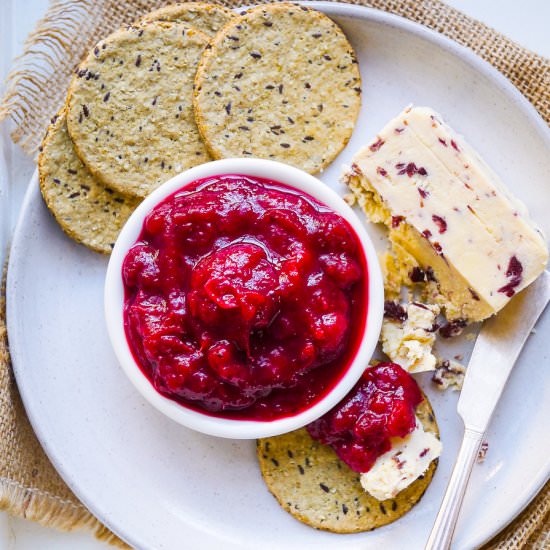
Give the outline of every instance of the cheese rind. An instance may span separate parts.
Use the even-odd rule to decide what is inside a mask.
[[[448,317],[479,321],[500,310],[512,296],[530,284],[544,269],[548,260],[548,248],[542,235],[529,218],[525,207],[508,192],[498,177],[463,139],[441,121],[441,117],[430,108],[408,108],[386,126],[373,141],[354,156],[352,168],[344,177],[373,221],[385,223],[390,230],[390,240],[416,259],[419,265],[432,268],[435,274],[434,301],[444,306]]]
[[[380,456],[369,471],[361,474],[360,481],[363,489],[380,501],[394,497],[413,482],[425,472],[433,460],[440,456],[442,449],[442,444],[434,434],[425,431],[418,419],[413,432],[404,438],[393,438],[391,450]]]

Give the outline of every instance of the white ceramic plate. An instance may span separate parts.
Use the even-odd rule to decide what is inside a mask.
[[[371,533],[338,535],[316,531],[296,521],[279,507],[262,482],[256,461],[253,442],[222,440],[192,432],[161,415],[139,396],[118,366],[107,338],[102,308],[102,292],[107,260],[66,239],[43,205],[35,178],[31,183],[13,243],[8,280],[8,328],[15,373],[29,417],[45,449],[63,477],[89,509],[131,545],[146,549],[207,548],[328,549],[423,548],[445,487],[461,435],[461,424],[455,412],[456,394],[432,391],[428,377],[420,379],[436,408],[445,450],[434,480],[421,502],[401,520]],[[340,192],[344,192],[337,180],[343,162],[387,121],[409,103],[434,107],[481,152],[514,192],[527,203],[535,219],[550,233],[549,205],[550,141],[547,128],[524,98],[493,69],[451,41],[404,20],[372,10],[346,5],[313,3],[340,22],[357,51],[364,83],[364,106],[350,145],[321,178]],[[475,468],[455,541],[455,549],[471,549],[485,541],[514,517],[546,482],[550,471],[550,440],[546,421],[550,416],[550,380],[548,376],[550,316],[548,310],[530,339],[514,371],[488,433],[489,449],[486,461]]]

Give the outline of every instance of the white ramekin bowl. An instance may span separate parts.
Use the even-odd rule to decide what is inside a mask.
[[[369,236],[354,212],[337,193],[313,176],[296,168],[274,161],[258,159],[225,159],[207,163],[190,169],[170,179],[149,195],[138,207],[125,224],[117,240],[110,259],[105,282],[104,305],[108,332],[115,353],[125,373],[144,398],[168,417],[183,425],[198,431],[215,436],[239,439],[248,439],[278,435],[304,426],[321,416],[339,402],[360,378],[372,355],[379,337],[383,313],[383,284],[376,252]],[[346,219],[356,232],[363,249],[368,267],[368,300],[365,331],[354,358],[347,371],[330,392],[311,407],[295,415],[270,421],[258,421],[221,418],[186,407],[158,393],[135,361],[125,334],[123,313],[124,299],[124,287],[122,277],[122,265],[127,252],[136,242],[142,230],[144,219],[153,208],[168,196],[196,180],[223,174],[235,174],[259,177],[277,181],[310,195]]]

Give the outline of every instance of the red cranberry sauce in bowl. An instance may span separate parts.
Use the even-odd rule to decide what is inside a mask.
[[[124,286],[124,327],[130,350],[143,373],[159,393],[189,408],[224,418],[266,421],[296,415],[322,399],[346,373],[362,340],[366,325],[368,276],[366,259],[357,235],[345,219],[304,193],[263,178],[227,174],[196,180],[163,200],[147,214],[138,240],[128,251],[121,267]]]
[[[410,374],[396,363],[381,363],[367,368],[360,379],[344,399],[323,416],[307,426],[309,434],[322,443],[331,446],[339,457],[353,470],[359,472],[366,472],[370,470],[377,458],[391,449],[391,437],[403,438],[413,431],[416,425],[415,409],[424,399],[417,383]]]

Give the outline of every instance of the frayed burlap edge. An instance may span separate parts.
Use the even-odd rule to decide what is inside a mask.
[[[128,548],[128,546],[102,524],[81,505],[75,505],[73,502],[61,499],[55,495],[35,489],[25,487],[7,478],[0,478],[0,510],[6,511],[12,515],[40,523],[42,525],[64,531],[71,531],[77,529],[83,529],[91,531],[96,538],[121,548]]]
[[[63,102],[69,80],[80,58],[97,39],[134,20],[148,11],[169,3],[165,0],[51,0],[50,7],[24,45],[24,52],[15,62],[6,84],[6,94],[0,103],[0,119],[10,119],[14,126],[12,137],[29,155],[35,153],[52,115]],[[436,0],[344,0],[350,3],[375,7],[422,24],[468,47],[507,76],[532,103],[546,121],[550,122],[550,61],[527,50],[487,26]],[[96,520],[64,485],[58,492],[71,495],[66,500],[54,492],[42,490],[27,483],[23,484],[7,477],[0,477],[0,508],[13,514],[64,530],[87,528],[99,538],[122,547],[127,546]],[[537,550],[550,547],[550,485],[546,486],[533,502],[514,522],[484,548],[488,550],[527,548]],[[2,314],[0,320],[0,372],[10,368],[2,302]],[[8,397],[14,400],[18,421],[23,417],[24,429],[33,434],[19,401],[15,384],[11,378]],[[46,474],[57,483],[63,483],[44,455]],[[233,0],[218,2],[231,7],[247,3]],[[35,440],[36,454],[43,453]],[[0,386],[0,405],[4,397]]]
[[[507,550],[514,549],[547,550],[550,548],[550,482],[548,482],[535,498],[519,516],[493,539],[483,547],[483,550]]]
[[[69,81],[80,59],[101,36],[105,36],[123,24],[130,23],[146,12],[169,2],[159,0],[148,2],[144,0],[138,2],[109,0],[51,0],[49,9],[44,17],[38,21],[35,29],[24,42],[23,53],[14,60],[14,67],[6,79],[6,92],[0,104],[0,120],[10,119],[15,126],[10,136],[29,155],[35,154],[53,114],[57,112],[64,101]]]

